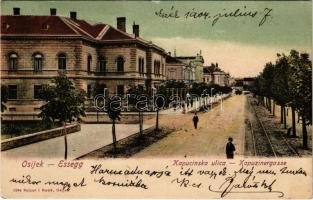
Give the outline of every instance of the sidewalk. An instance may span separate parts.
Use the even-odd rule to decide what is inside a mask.
[[[68,143],[68,159],[74,159],[112,143],[112,124],[81,124],[81,131],[67,135]],[[1,152],[2,158],[33,158],[31,159],[37,158],[41,159],[45,158],[60,159],[64,159],[64,136],[59,137],[28,145]],[[139,124],[116,124],[116,130],[117,140],[119,140],[127,137],[138,132],[139,132]],[[153,125],[144,125],[143,128],[146,129]]]

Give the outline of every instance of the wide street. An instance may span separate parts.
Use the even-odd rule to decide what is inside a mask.
[[[138,152],[131,156],[137,158],[162,157],[181,157],[185,158],[190,157],[200,157],[211,156],[226,157],[225,152],[225,147],[229,136],[233,138],[233,142],[236,148],[235,156],[243,156],[247,154],[252,143],[246,136],[250,137],[250,131],[246,129],[245,119],[247,121],[247,113],[251,113],[247,108],[247,95],[233,95],[221,103],[217,104],[210,110],[206,112],[198,112],[199,120],[198,129],[194,128],[192,119],[194,114],[192,113],[182,114],[180,110],[174,111],[170,109],[161,113],[159,119],[159,126],[166,127],[175,130],[160,140],[156,140],[151,145],[146,147]],[[112,143],[111,124],[81,124],[81,131],[74,133],[68,135],[68,159],[74,159],[82,156],[99,149]],[[19,158],[17,157],[50,158],[57,158],[62,159],[64,156],[64,136],[59,137],[27,145],[2,152],[2,157]],[[117,141],[139,132],[139,128],[138,124],[116,124]],[[144,130],[155,125],[155,116],[150,116],[144,120]],[[298,148],[301,144],[301,138],[289,139],[302,155],[309,154]],[[300,137],[300,124],[297,124],[298,134]],[[274,123],[279,118],[278,113],[274,119]],[[283,152],[282,155],[288,155]],[[308,128],[309,132],[312,129]]]
[[[244,139],[244,133],[245,127],[244,123],[245,115],[245,104],[246,98],[243,94],[238,96],[234,96],[229,98],[223,102],[223,110],[221,110],[220,104],[215,107],[211,111],[204,113],[199,113],[199,125],[198,129],[194,129],[192,121],[193,114],[169,115],[161,115],[160,120],[160,125],[163,126],[174,127],[177,131],[173,132],[167,137],[153,144],[139,153],[134,155],[134,157],[173,157],[171,156],[180,157],[213,156],[218,156],[225,157],[225,147],[228,137],[233,137],[236,150],[235,156],[238,155],[243,155]],[[153,119],[147,121],[147,123],[153,123]]]

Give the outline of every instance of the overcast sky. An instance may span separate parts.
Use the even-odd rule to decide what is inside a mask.
[[[213,62],[218,63],[220,67],[235,77],[254,76],[260,72],[266,62],[275,60],[276,53],[286,52],[287,53],[292,49],[296,49],[303,52],[307,52],[311,54],[312,34],[312,27],[311,2],[274,1],[262,2],[219,1],[181,2],[168,1],[164,2],[160,1],[147,2],[125,1],[114,2],[106,1],[90,1],[86,2],[74,1],[67,1],[63,2],[57,1],[6,1],[2,3],[2,15],[12,14],[12,7],[21,7],[21,15],[49,15],[50,8],[57,8],[58,15],[65,16],[69,16],[69,11],[78,11],[78,18],[96,22],[101,22],[116,26],[116,17],[124,15],[127,19],[127,32],[132,33],[132,27],[133,21],[140,25],[140,35],[144,38],[152,41],[165,49],[172,52],[176,49],[177,55],[180,56],[194,55],[201,50],[205,60],[205,64],[208,65]],[[211,17],[219,13],[227,13],[235,10],[240,8],[240,12],[258,12],[255,17],[220,18],[213,27],[212,24],[212,18],[204,19],[185,18],[184,14],[189,11],[206,11],[210,13]],[[172,10],[177,11],[180,18],[174,18],[168,19],[159,17],[154,13],[159,11],[162,9],[167,13]],[[268,9],[272,9],[263,25],[259,26],[260,21],[268,11]]]

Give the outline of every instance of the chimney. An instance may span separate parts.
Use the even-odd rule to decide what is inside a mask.
[[[51,16],[55,16],[57,12],[56,8],[50,8],[50,14]]]
[[[13,14],[16,15],[20,15],[20,8],[13,8]]]
[[[169,56],[171,56],[171,52],[168,52]]]
[[[70,13],[70,17],[72,20],[76,20],[77,18],[77,13],[73,11],[71,12]]]
[[[139,37],[139,25],[136,25],[134,22],[133,27],[133,34],[136,36],[134,37]]]
[[[117,29],[122,30],[120,31],[126,32],[126,18],[124,17],[117,17]]]

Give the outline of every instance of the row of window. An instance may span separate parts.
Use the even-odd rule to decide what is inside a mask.
[[[89,84],[87,86],[87,97],[90,98],[95,95],[98,94],[103,94],[104,90],[104,88],[106,88],[108,87],[104,84],[97,86],[99,87],[94,88],[93,85]],[[124,85],[117,85],[116,88],[116,94],[120,95],[124,95],[125,94]],[[96,89],[96,91],[93,90]],[[108,92],[108,90],[105,91]],[[108,93],[105,94],[108,95]]]
[[[107,70],[107,59],[103,56],[99,56],[98,59],[98,72],[106,72]],[[125,61],[123,57],[122,56],[118,56],[116,59],[116,63],[117,71],[119,72],[123,72],[124,70],[124,65]],[[91,72],[92,64],[92,56],[90,55],[88,55],[87,60],[87,71],[90,72]]]
[[[34,53],[32,57],[33,63],[33,67],[34,71],[42,71],[43,67],[43,62],[44,56],[40,53]],[[18,57],[17,53],[10,53],[8,57],[9,57],[9,70],[17,70],[18,68],[18,61],[19,57]],[[61,53],[57,55],[58,63],[58,69],[61,70],[66,70],[67,58],[65,54]],[[106,57],[100,56],[98,59],[98,71],[101,72],[106,72],[107,62],[105,58]],[[119,72],[123,72],[124,70],[124,59],[122,56],[118,56],[116,60],[117,71]],[[87,69],[89,72],[91,71],[92,59],[91,55],[89,55],[87,61]]]
[[[44,58],[42,54],[40,53],[34,53],[32,57],[34,71],[42,71],[43,65],[43,60]],[[18,61],[19,57],[18,57],[17,53],[10,53],[9,56],[9,70],[17,70],[18,68]],[[63,53],[61,53],[57,55],[58,63],[58,69],[61,70],[66,70],[66,62],[67,58],[65,54]]]
[[[139,73],[142,74],[144,74],[145,73],[144,68],[144,58],[138,58]]]
[[[34,71],[42,71],[43,67],[43,62],[44,56],[40,53],[34,53],[32,57],[33,63],[33,67]],[[10,53],[9,56],[9,70],[17,70],[18,68],[18,61],[19,57],[18,57],[17,53]],[[58,69],[61,70],[66,70],[67,58],[65,54],[61,53],[57,55],[58,63]],[[107,70],[107,60],[105,57],[101,56],[99,57],[98,58],[98,72],[106,72]],[[121,56],[116,57],[116,62],[117,72],[123,72],[124,70],[124,65],[125,59]],[[145,63],[144,58],[139,57],[141,58],[138,58],[138,69],[140,74],[144,74],[145,72]],[[162,74],[161,73],[161,65],[159,60],[155,60],[154,63],[154,73],[158,75]],[[87,61],[87,71],[91,73],[92,63],[92,56],[88,54]]]
[[[159,75],[161,75],[161,65],[159,60],[155,60],[154,63],[154,74]],[[164,66],[163,64],[162,67],[162,71],[164,67]]]
[[[17,94],[18,88],[17,90],[17,85],[8,85],[8,99],[17,99]],[[42,89],[42,85],[34,85],[34,99],[40,99],[40,92]]]
[[[17,85],[8,85],[8,99],[17,99],[17,91],[18,93]],[[41,89],[42,91],[42,85],[34,85],[34,99],[41,99],[40,94]],[[124,89],[124,85],[117,85],[116,89],[116,93],[120,95],[122,95],[125,93]],[[87,86],[87,97],[90,98],[93,96],[93,88],[91,84],[90,84],[88,85]],[[106,85],[101,85],[101,87],[98,87],[96,93],[98,94],[102,94],[104,90],[105,87],[106,89]]]

